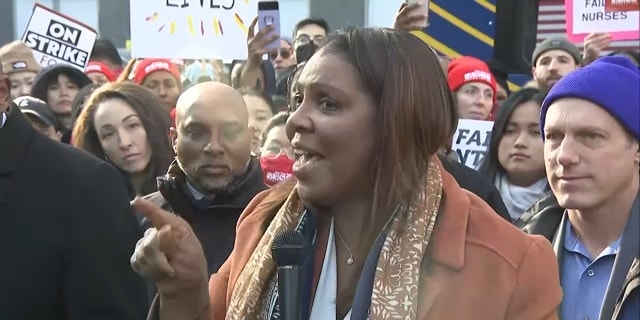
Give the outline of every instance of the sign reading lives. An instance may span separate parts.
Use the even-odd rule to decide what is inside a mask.
[[[132,57],[145,57],[191,59],[247,59],[247,46],[246,39],[249,25],[257,15],[257,0],[130,0],[131,46]]]
[[[44,67],[52,64],[61,63],[66,63],[84,71],[97,36],[96,31],[80,22],[39,4],[35,4],[31,17],[23,37],[23,42],[32,49],[35,57],[39,64]]]
[[[457,154],[460,162],[471,168],[477,168],[484,158],[489,146],[490,142],[491,133],[493,125],[493,121],[486,121],[463,119],[459,119],[458,126],[456,132],[453,138],[452,148]]]
[[[637,4],[637,0],[565,0],[565,10],[567,25],[567,37],[574,42],[582,42],[587,35],[594,32],[606,32],[612,34],[612,40],[635,40],[640,39],[640,15],[637,9],[625,10],[634,7],[631,3]],[[612,7],[619,8],[615,10],[611,10]]]

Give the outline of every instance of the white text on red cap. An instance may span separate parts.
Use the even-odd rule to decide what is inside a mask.
[[[157,61],[156,61],[147,66],[144,70],[145,74],[148,74],[155,71],[160,70],[170,70],[169,64],[167,62]]]
[[[485,71],[481,70],[474,70],[476,71],[469,72],[464,74],[464,82],[479,81],[485,81],[490,83],[492,78],[491,74]]]

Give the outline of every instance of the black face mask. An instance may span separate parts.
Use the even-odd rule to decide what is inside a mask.
[[[296,56],[296,60],[297,64],[304,63],[302,62],[307,62],[318,49],[319,47],[313,42],[308,42],[310,43],[299,45],[295,50]]]

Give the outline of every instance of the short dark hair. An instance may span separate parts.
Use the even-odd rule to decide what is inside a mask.
[[[90,60],[103,60],[111,62],[113,64],[121,66],[123,65],[123,61],[117,49],[113,43],[109,40],[105,39],[97,39],[94,44],[90,58]]]
[[[261,134],[260,145],[262,148],[266,142],[266,139],[270,130],[276,127],[283,126],[285,125],[291,113],[287,111],[281,111],[276,114],[272,117],[270,118]]]
[[[75,120],[79,116],[81,112],[84,107],[86,101],[89,97],[96,89],[101,86],[97,84],[91,83],[81,88],[78,92],[74,98],[72,102],[72,115]]]
[[[325,20],[321,18],[307,18],[300,21],[294,26],[292,39],[295,41],[295,40],[298,30],[308,25],[314,24],[319,26],[324,29],[325,33],[328,35],[330,32],[330,28],[326,20]]]
[[[276,114],[277,112],[275,105],[273,101],[270,96],[263,93],[254,89],[247,87],[243,87],[237,90],[243,97],[246,96],[252,96],[260,98],[268,105],[272,113],[272,114]]]

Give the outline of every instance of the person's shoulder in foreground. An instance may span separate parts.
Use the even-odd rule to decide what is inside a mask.
[[[483,199],[500,216],[507,221],[511,222],[511,218],[507,209],[496,187],[482,176],[475,170],[460,163],[446,158],[445,156],[439,155],[441,161],[444,169],[453,176],[459,185],[463,188],[468,190]]]
[[[421,282],[420,293],[425,304],[419,307],[418,319],[537,319],[557,319],[556,311],[562,299],[557,263],[550,243],[542,237],[526,235],[499,216],[480,198],[459,186],[451,175],[443,171],[443,201],[428,251],[428,257],[423,262],[424,278]],[[293,183],[287,182],[257,195],[240,218],[237,229],[236,246],[229,259],[216,275],[212,275],[209,286],[212,315],[223,316],[231,297],[232,289],[242,270],[261,238],[267,224],[293,188]]]
[[[442,318],[459,319],[557,319],[556,309],[560,305],[562,296],[556,259],[550,244],[544,237],[526,235],[496,214],[493,209],[480,198],[471,192],[461,188],[450,174],[443,172],[443,204],[433,233],[429,251],[429,271],[424,291],[427,296],[431,295],[428,290],[440,290],[437,299],[428,314],[423,312],[421,319],[438,319]]]
[[[71,218],[77,221],[75,239],[68,239],[76,245],[68,250],[76,265],[69,265],[71,275],[66,283],[69,309],[77,312],[75,319],[143,319],[148,309],[149,303],[144,280],[131,269],[129,259],[137,241],[141,238],[142,232],[129,204],[129,197],[121,174],[114,167],[72,147],[59,143],[57,146],[65,149],[63,153],[68,153],[69,159],[76,158],[78,168],[65,173],[77,180],[78,184],[75,191],[84,195],[78,202]]]
[[[114,167],[82,151],[47,138],[32,130],[26,120],[19,115],[10,116],[3,133],[12,134],[15,170],[11,176],[12,189],[7,200],[10,204],[8,214],[18,219],[5,236],[15,241],[9,256],[25,256],[19,252],[29,251],[31,256],[25,259],[7,259],[13,263],[5,266],[9,271],[14,270],[8,286],[13,293],[5,303],[13,304],[9,316],[13,319],[37,318],[42,319],[143,319],[149,306],[144,280],[132,271],[129,265],[129,257],[142,233],[130,209],[125,186],[121,176]],[[28,230],[18,217],[29,217]],[[24,236],[30,237],[30,241],[19,241]]]

